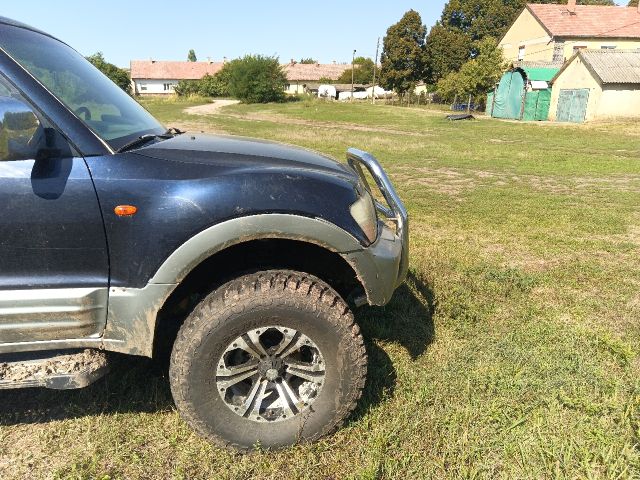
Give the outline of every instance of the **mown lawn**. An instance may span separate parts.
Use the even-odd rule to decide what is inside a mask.
[[[260,137],[306,146],[342,158],[349,145],[373,152],[387,168],[411,214],[411,278],[386,308],[366,308],[356,314],[366,336],[371,365],[365,395],[347,427],[320,443],[295,447],[281,452],[240,456],[212,447],[193,434],[174,411],[163,366],[146,360],[123,360],[106,379],[85,390],[74,392],[26,391],[0,394],[0,478],[110,478],[153,479],[176,478],[366,478],[640,478],[640,356],[640,128],[636,122],[567,126],[493,121],[447,122],[443,113],[394,107],[303,102],[280,105],[227,107],[212,117],[185,115],[181,110],[198,102],[150,100],[145,105],[169,126]]]

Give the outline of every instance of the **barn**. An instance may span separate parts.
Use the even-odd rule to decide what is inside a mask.
[[[551,90],[549,82],[559,70],[558,68],[540,67],[518,67],[505,73],[493,91],[488,93],[486,114],[495,118],[521,120],[547,120],[551,96]]]
[[[604,120],[614,118],[640,118],[640,50],[613,50],[604,49],[600,50],[582,50],[576,53],[563,67],[552,80],[553,87],[549,119],[561,122],[573,122],[577,123],[594,120]]]

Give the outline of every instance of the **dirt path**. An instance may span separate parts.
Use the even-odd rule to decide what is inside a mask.
[[[229,100],[221,99],[214,102],[203,105],[195,106],[187,108],[184,111],[185,113],[195,115],[204,115],[215,114],[221,108],[226,106],[233,105],[240,103],[239,100]]]

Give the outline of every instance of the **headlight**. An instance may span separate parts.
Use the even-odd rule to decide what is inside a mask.
[[[377,219],[377,215],[374,202],[369,192],[365,190],[361,197],[350,207],[350,212],[353,218],[363,231],[370,243],[372,243],[376,240],[378,227]]]

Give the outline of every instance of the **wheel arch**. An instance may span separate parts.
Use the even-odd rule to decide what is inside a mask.
[[[103,345],[110,350],[152,357],[163,346],[155,340],[164,336],[170,339],[178,330],[183,320],[193,307],[193,300],[235,276],[262,268],[292,269],[315,275],[328,283],[346,299],[349,293],[363,286],[357,267],[347,260],[348,254],[364,249],[357,240],[346,231],[324,220],[285,214],[267,214],[233,219],[211,227],[190,238],[166,259],[144,289],[112,288],[110,292],[109,315]]]

